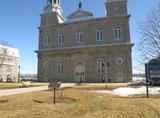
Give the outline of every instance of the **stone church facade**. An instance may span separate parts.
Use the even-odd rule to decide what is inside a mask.
[[[79,7],[75,12],[68,16],[65,21],[61,13],[62,9],[60,5],[60,0],[48,0],[45,8],[44,9],[44,13],[41,14],[41,24],[39,28],[39,48],[36,52],[38,56],[38,81],[50,81],[73,82],[128,82],[132,80],[132,68],[131,49],[133,45],[130,41],[129,22],[130,15],[128,15],[127,10],[127,0],[106,0],[105,3],[106,12],[106,16],[99,18],[94,18],[92,13],[82,10],[82,3],[79,3]]]

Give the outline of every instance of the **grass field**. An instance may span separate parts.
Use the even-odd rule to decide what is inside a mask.
[[[57,103],[55,106],[53,103],[53,91],[42,91],[38,92],[28,93],[6,97],[0,97],[0,118],[160,118],[160,95],[154,96],[150,96],[152,97],[148,99],[142,96],[145,96],[143,95],[138,95],[131,97],[105,96],[107,95],[102,94],[98,94],[89,92],[88,90],[93,90],[104,89],[105,86],[93,86],[82,85],[71,88],[67,88],[63,90],[64,96],[64,98],[61,98],[57,99]]]
[[[25,86],[21,84],[23,83],[0,83],[0,89],[10,89],[17,88],[30,87],[39,86],[48,85],[48,83],[30,83],[32,84]]]

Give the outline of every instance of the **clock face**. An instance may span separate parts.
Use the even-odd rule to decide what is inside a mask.
[[[118,65],[122,65],[123,63],[123,59],[122,58],[118,58],[117,57],[116,62]]]

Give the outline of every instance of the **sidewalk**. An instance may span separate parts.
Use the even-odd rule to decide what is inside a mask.
[[[0,90],[0,97],[3,96],[7,96],[11,95],[24,93],[37,91],[48,90],[48,86],[42,86],[40,87],[34,87],[24,88],[10,89]],[[71,83],[65,83],[67,84],[63,84],[62,83],[61,88],[67,87],[71,87],[75,85]]]

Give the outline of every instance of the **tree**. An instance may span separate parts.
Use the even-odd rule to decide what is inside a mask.
[[[140,33],[141,37],[141,41],[140,41],[138,46],[138,50],[140,53],[141,60],[140,62],[144,63],[149,61],[151,59],[156,58],[160,56],[160,3],[157,8],[156,6],[148,15],[147,19],[143,21],[139,24]]]

